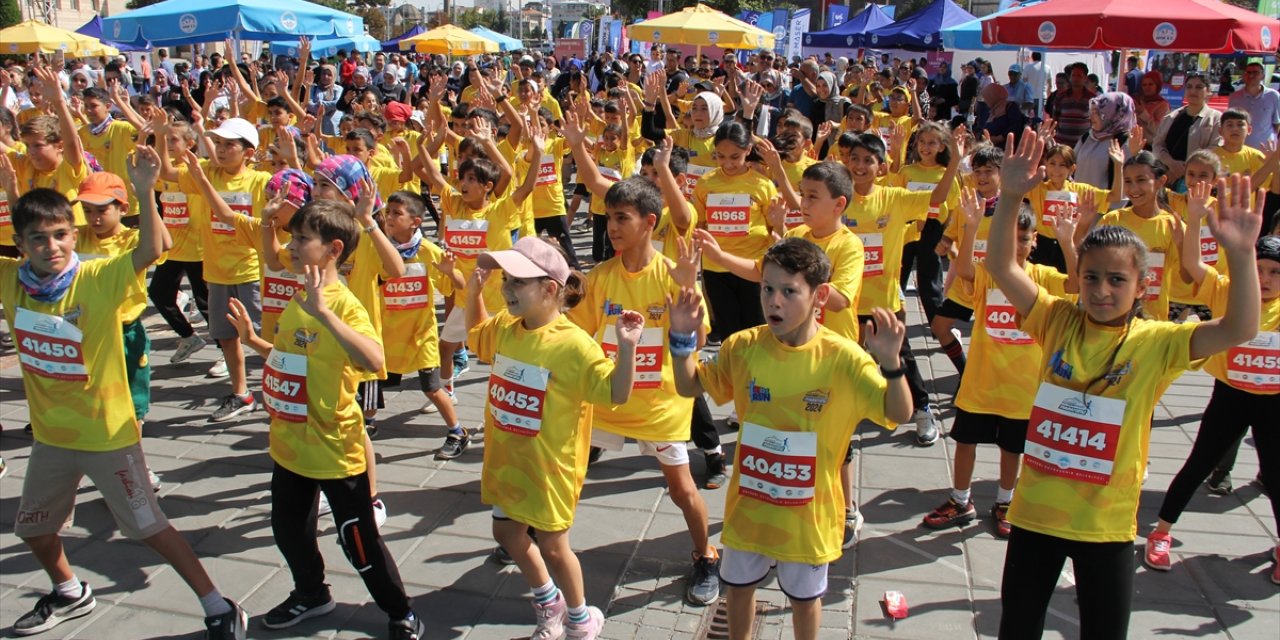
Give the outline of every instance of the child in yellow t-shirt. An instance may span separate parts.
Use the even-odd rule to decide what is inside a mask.
[[[998,537],[1007,538],[1010,534],[1007,512],[1012,498],[1036,385],[1033,377],[1009,373],[1033,370],[1042,361],[1041,349],[1030,336],[1016,328],[1016,317],[1003,294],[992,283],[984,268],[973,259],[974,246],[986,208],[985,200],[973,190],[965,188],[959,207],[966,220],[957,258],[953,263],[959,279],[972,283],[975,324],[969,352],[975,364],[962,377],[956,399],[956,417],[949,435],[956,443],[953,483],[949,499],[924,517],[922,525],[936,530],[965,523],[977,517],[971,494],[971,485],[978,444],[995,443],[1000,449],[1000,470],[996,499],[991,511]],[[1018,215],[1017,261],[1037,285],[1053,296],[1063,297],[1078,290],[1072,278],[1057,271],[1053,266],[1028,263],[1037,241],[1037,225],[1031,206],[1024,203]],[[1078,212],[1064,209],[1055,218],[1055,234],[1073,238]],[[1069,242],[1063,247],[1068,273],[1075,274],[1075,249]]]
[[[325,577],[317,537],[317,494],[323,492],[338,524],[340,545],[377,604],[388,616],[393,635],[408,637],[425,635],[425,623],[413,613],[395,562],[379,533],[366,464],[366,435],[357,388],[360,382],[376,379],[385,362],[383,344],[362,302],[342,283],[338,267],[358,248],[363,235],[351,204],[319,199],[298,210],[289,221],[291,268],[303,276],[304,290],[294,297],[281,315],[274,343],[257,336],[250,313],[238,299],[230,301],[231,315],[240,340],[264,358],[263,398],[270,416],[270,454],[273,461],[271,518],[275,541],[296,580],[291,595],[264,616],[264,625],[272,629],[287,628],[306,618],[325,614],[336,608]]]
[[[101,493],[123,534],[159,550],[199,598],[210,634],[229,639],[241,635],[248,618],[240,607],[220,594],[184,537],[165,519],[149,480],[137,421],[129,404],[118,399],[126,386],[125,346],[121,336],[121,308],[131,296],[142,295],[140,278],[165,249],[162,224],[150,200],[143,205],[136,247],[112,258],[81,262],[74,251],[77,237],[72,204],[57,191],[37,187],[13,203],[14,235],[26,258],[0,258],[0,299],[22,361],[23,386],[34,433],[27,480],[23,486],[13,533],[29,545],[54,586],[32,611],[16,619],[13,630],[20,635],[35,634],[91,612],[96,604],[91,587],[72,572],[59,533],[72,516],[78,487],[86,474]],[[149,148],[140,147],[130,173],[136,189],[147,194],[154,188],[159,162]]]
[[[58,111],[56,116],[38,116],[21,126],[20,135],[26,148],[26,153],[6,156],[14,174],[15,191],[9,197],[14,199],[31,190],[38,188],[48,188],[56,190],[73,203],[77,226],[85,225],[82,208],[75,199],[79,184],[89,175],[90,169],[84,157],[84,151],[68,106],[60,91],[55,91],[54,103]],[[8,172],[1,163],[0,170]]]
[[[840,461],[861,418],[888,425],[909,419],[912,405],[898,351],[906,329],[887,308],[875,308],[864,339],[871,353],[817,323],[817,315],[831,294],[831,262],[816,244],[801,238],[787,238],[772,246],[763,257],[761,302],[768,324],[737,333],[725,341],[716,359],[700,364],[694,357],[695,333],[705,314],[695,291],[685,288],[670,310],[670,348],[679,394],[690,398],[707,391],[718,404],[733,401],[742,424],[725,507],[720,578],[728,588],[729,632],[734,638],[746,633],[752,625],[755,588],[776,564],[780,586],[790,599],[797,636],[810,638],[820,626],[821,598],[827,588],[827,565],[840,557],[845,496],[839,476]]]
[[[645,326],[644,316],[634,310],[623,311],[616,327],[618,368],[591,336],[569,320],[560,309],[574,306],[582,298],[583,276],[572,271],[554,246],[538,238],[522,238],[509,250],[481,254],[466,287],[466,323],[469,343],[479,359],[493,363],[486,403],[484,463],[481,480],[481,501],[493,506],[494,537],[520,566],[527,585],[532,589],[538,624],[534,637],[597,637],[605,621],[600,609],[587,606],[581,569],[568,538],[587,466],[593,404],[620,405],[628,402],[635,379],[637,347]],[[502,290],[507,309],[489,318],[483,295],[484,284],[493,269],[502,269]],[[536,542],[526,533],[530,526],[538,532]]]
[[[1111,206],[1119,203],[1123,197],[1123,166],[1124,156],[1117,142],[1111,149],[1113,168],[1113,181],[1110,190],[1100,189],[1089,184],[1075,181],[1071,179],[1076,167],[1076,156],[1073,148],[1065,145],[1056,145],[1046,151],[1044,161],[1047,178],[1027,195],[1037,219],[1037,234],[1036,247],[1028,260],[1033,263],[1050,265],[1065,273],[1066,267],[1062,249],[1058,240],[1054,235],[1055,222],[1058,215],[1064,211],[1076,213],[1086,194],[1091,194],[1097,213],[1103,213]]]
[[[1028,129],[1015,152],[1011,141],[1001,170],[1003,195],[992,220],[986,269],[1017,315],[1018,326],[1040,345],[1045,355],[1038,369],[1039,385],[1031,411],[1020,478],[1008,515],[1012,528],[1005,559],[1000,635],[1027,639],[1042,635],[1047,606],[1067,556],[1074,560],[1081,637],[1121,637],[1127,627],[1132,601],[1133,545],[1150,435],[1150,419],[1161,390],[1194,362],[1251,339],[1259,329],[1259,290],[1253,245],[1261,225],[1261,198],[1243,178],[1220,183],[1215,235],[1233,266],[1227,307],[1222,317],[1209,322],[1177,325],[1138,317],[1146,296],[1148,280],[1147,247],[1136,233],[1119,225],[1098,225],[1079,243],[1080,302],[1050,296],[1017,264],[1015,256],[1016,211],[1023,196],[1043,180],[1040,162],[1044,141]],[[1133,190],[1134,182],[1152,183],[1149,167],[1141,174],[1125,172],[1127,191],[1140,202],[1151,196]]]
[[[138,129],[128,121],[113,118],[110,114],[112,103],[111,95],[104,88],[90,87],[83,92],[83,115],[86,121],[79,130],[78,134],[86,151],[91,154],[102,165],[103,171],[121,176],[125,175],[127,159],[137,144]],[[137,213],[137,196],[129,189],[129,213]]]

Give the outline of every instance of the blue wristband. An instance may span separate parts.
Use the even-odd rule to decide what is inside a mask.
[[[669,351],[673,357],[683,357],[691,355],[697,350],[697,332],[682,335],[669,330],[668,335]]]

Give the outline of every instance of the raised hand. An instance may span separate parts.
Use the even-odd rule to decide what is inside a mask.
[[[1112,138],[1109,145],[1108,154],[1110,159],[1114,163],[1123,165],[1125,158],[1124,150],[1117,139]]]
[[[670,329],[672,333],[687,335],[697,332],[703,323],[705,312],[701,303],[701,297],[693,287],[682,287],[678,296],[673,300],[669,297],[667,303]]]
[[[492,141],[493,139],[493,132],[491,122],[486,118],[472,118],[470,121],[470,132],[473,137],[482,143]]]
[[[7,195],[8,200],[11,202],[17,199],[16,174],[8,153],[0,153],[0,190],[3,190]],[[1,72],[0,75],[8,75]]]
[[[1210,215],[1209,202],[1211,198],[1211,184],[1207,182],[1202,182],[1188,187],[1187,195],[1187,215],[1188,219],[1202,222]]]
[[[356,218],[365,228],[374,225],[373,211],[377,192],[375,187],[368,177],[361,177],[359,184],[359,193],[355,203],[355,212]]]
[[[704,229],[695,228],[693,232],[693,240],[699,252],[706,253],[714,261],[718,261],[723,254],[723,251],[715,237],[708,231]]]
[[[305,312],[318,319],[327,311],[327,307],[324,292],[324,269],[316,265],[304,265],[303,283],[304,289],[295,293],[294,299]]]
[[[960,203],[966,230],[972,229],[976,230],[980,224],[985,214],[985,202],[975,189],[967,187],[962,189],[960,196]]]
[[[675,282],[683,288],[695,288],[699,267],[701,263],[701,250],[693,240],[687,241],[681,237],[677,237],[678,258],[675,262],[675,267],[669,270]]]
[[[1040,137],[1047,140],[1053,139],[1056,132],[1057,123],[1052,117],[1046,117],[1040,125],[1037,132]]]
[[[585,131],[577,114],[571,110],[564,111],[564,125],[562,128],[562,134],[571,147],[575,147],[584,143],[585,139]]]
[[[145,145],[137,145],[127,164],[127,171],[130,179],[133,183],[137,192],[142,193],[153,191],[160,172],[160,161],[157,153],[152,147]]]
[[[1095,197],[1092,192],[1086,191],[1080,198],[1079,204],[1061,208],[1055,217],[1053,225],[1055,236],[1061,242],[1072,242],[1081,218],[1081,212],[1086,210],[1096,211]]]
[[[616,322],[616,332],[618,344],[633,347],[637,345],[641,338],[645,324],[644,316],[640,313],[632,310],[624,310]]]
[[[885,362],[897,359],[900,348],[905,335],[905,325],[891,312],[885,308],[877,307],[871,310],[873,320],[865,323],[863,333],[866,350],[879,362]]]
[[[1211,232],[1221,246],[1229,251],[1244,252],[1252,251],[1262,225],[1262,211],[1265,198],[1265,190],[1260,188],[1254,191],[1250,177],[1235,174],[1218,180],[1217,211],[1209,215],[1207,219]]]
[[[818,126],[818,140],[825,140],[830,137],[834,127],[830,121],[825,121]]]
[[[226,319],[236,330],[241,343],[248,344],[256,335],[251,318],[246,308],[242,302],[233,297],[228,300],[229,311],[226,315]]]
[[[656,145],[656,149],[654,157],[654,167],[669,167],[670,160],[673,152],[674,144],[671,136],[665,136],[662,142]]]
[[[1145,131],[1141,125],[1137,125],[1131,130],[1128,142],[1128,149],[1130,157],[1135,155],[1143,150],[1145,146]]]
[[[775,197],[771,202],[767,210],[766,215],[768,226],[776,231],[780,234],[786,231],[785,219],[789,208],[783,197]]]
[[[1045,169],[1040,163],[1045,144],[1044,140],[1028,128],[1026,128],[1015,152],[1013,135],[1007,136],[1005,155],[1000,171],[1002,190],[1007,194],[1020,198],[1045,180]]]

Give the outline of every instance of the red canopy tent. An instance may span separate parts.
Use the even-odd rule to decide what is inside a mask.
[[[1204,53],[1271,53],[1276,51],[1280,32],[1280,21],[1215,0],[1049,0],[983,21],[983,43],[1054,49],[1083,50],[1154,49]]]

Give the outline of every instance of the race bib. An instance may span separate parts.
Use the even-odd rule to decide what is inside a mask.
[[[536,437],[540,431],[550,373],[548,369],[525,363],[499,354],[494,357],[489,384],[489,412],[497,429],[520,436]]]
[[[474,259],[486,250],[489,221],[485,220],[467,220],[449,219],[446,224],[445,237],[446,246],[455,254],[464,259]]]
[[[262,310],[263,314],[278,314],[282,312],[296,293],[304,289],[301,276],[291,273],[286,270],[277,271],[265,268],[263,283]]]
[[[707,230],[715,237],[742,237],[747,236],[750,228],[749,221],[752,202],[749,194],[708,194],[706,206]]]
[[[973,250],[973,260],[975,264],[979,264],[983,262],[987,254],[988,246],[988,240],[979,240],[975,239]]]
[[[864,266],[863,277],[884,275],[884,244],[883,233],[860,233],[858,234],[864,245]]]
[[[244,192],[219,192],[219,196],[227,203],[234,214],[249,217],[253,216],[253,198],[251,194]],[[233,225],[224,223],[213,217],[211,223],[212,233],[219,235],[235,235],[235,229]]]
[[[553,155],[547,154],[543,154],[538,167],[538,174],[536,179],[535,186],[547,186],[556,184],[556,161]]]
[[[1051,227],[1056,223],[1056,219],[1061,215],[1073,213],[1078,208],[1078,195],[1071,191],[1049,191],[1046,195],[1042,221],[1044,225]]]
[[[426,308],[431,301],[431,292],[426,273],[426,265],[419,263],[405,263],[405,276],[387,281],[383,287],[386,310],[391,311],[400,311],[422,309]]]
[[[286,353],[273,349],[264,365],[262,386],[266,409],[273,418],[295,423],[305,423],[307,419],[307,355]]]
[[[177,228],[189,226],[189,215],[187,194],[180,192],[161,192],[160,198],[161,211],[163,222],[168,228]]]
[[[685,178],[686,177],[683,191],[686,197],[691,197],[695,188],[702,177],[714,169],[714,167],[708,167],[690,164],[686,168]]]
[[[1008,300],[1001,290],[997,288],[989,288],[986,293],[984,327],[988,336],[996,343],[1010,345],[1025,345],[1034,343],[1033,337],[1016,327],[1016,309]]]
[[[22,368],[29,373],[44,378],[69,381],[88,381],[88,376],[82,350],[83,334],[79,328],[61,317],[32,311],[18,307],[14,319],[14,342],[17,347]]]
[[[759,501],[782,506],[798,506],[811,502],[815,494],[815,475],[818,434],[814,432],[796,432],[775,430],[744,421],[740,435],[739,494]]]
[[[1219,261],[1219,246],[1211,231],[1207,225],[1201,225],[1199,234],[1200,254],[1202,263],[1211,266],[1216,266]]]
[[[1227,355],[1227,378],[1235,388],[1262,393],[1280,393],[1280,332],[1259,332],[1254,338],[1247,342],[1231,348]]]
[[[0,189],[0,228],[12,226],[10,209],[10,205],[7,193]]]
[[[645,389],[660,388],[662,381],[662,373],[665,349],[663,329],[654,327],[643,329],[640,341],[636,346],[635,361],[635,373],[632,389]],[[618,349],[616,324],[610,324],[605,328],[602,349],[608,357],[616,362]]]
[[[1165,253],[1153,252],[1148,253],[1148,269],[1149,279],[1146,290],[1145,301],[1154,301],[1160,298],[1165,269]]]
[[[936,183],[920,182],[908,182],[906,188],[910,191],[916,192],[923,191],[933,191],[936,186]],[[940,217],[940,205],[931,205],[928,210],[927,219],[936,220]]]
[[[1086,395],[1045,382],[1039,388],[1030,417],[1024,453],[1026,464],[1042,472],[1063,478],[1101,485],[1108,484],[1112,475],[1125,409],[1125,400]]]
[[[601,166],[597,169],[603,177],[611,183],[621,181],[622,176],[619,170]]]
[[[789,210],[785,213],[784,222],[785,230],[790,230],[795,228],[804,224],[803,214],[798,210]]]

